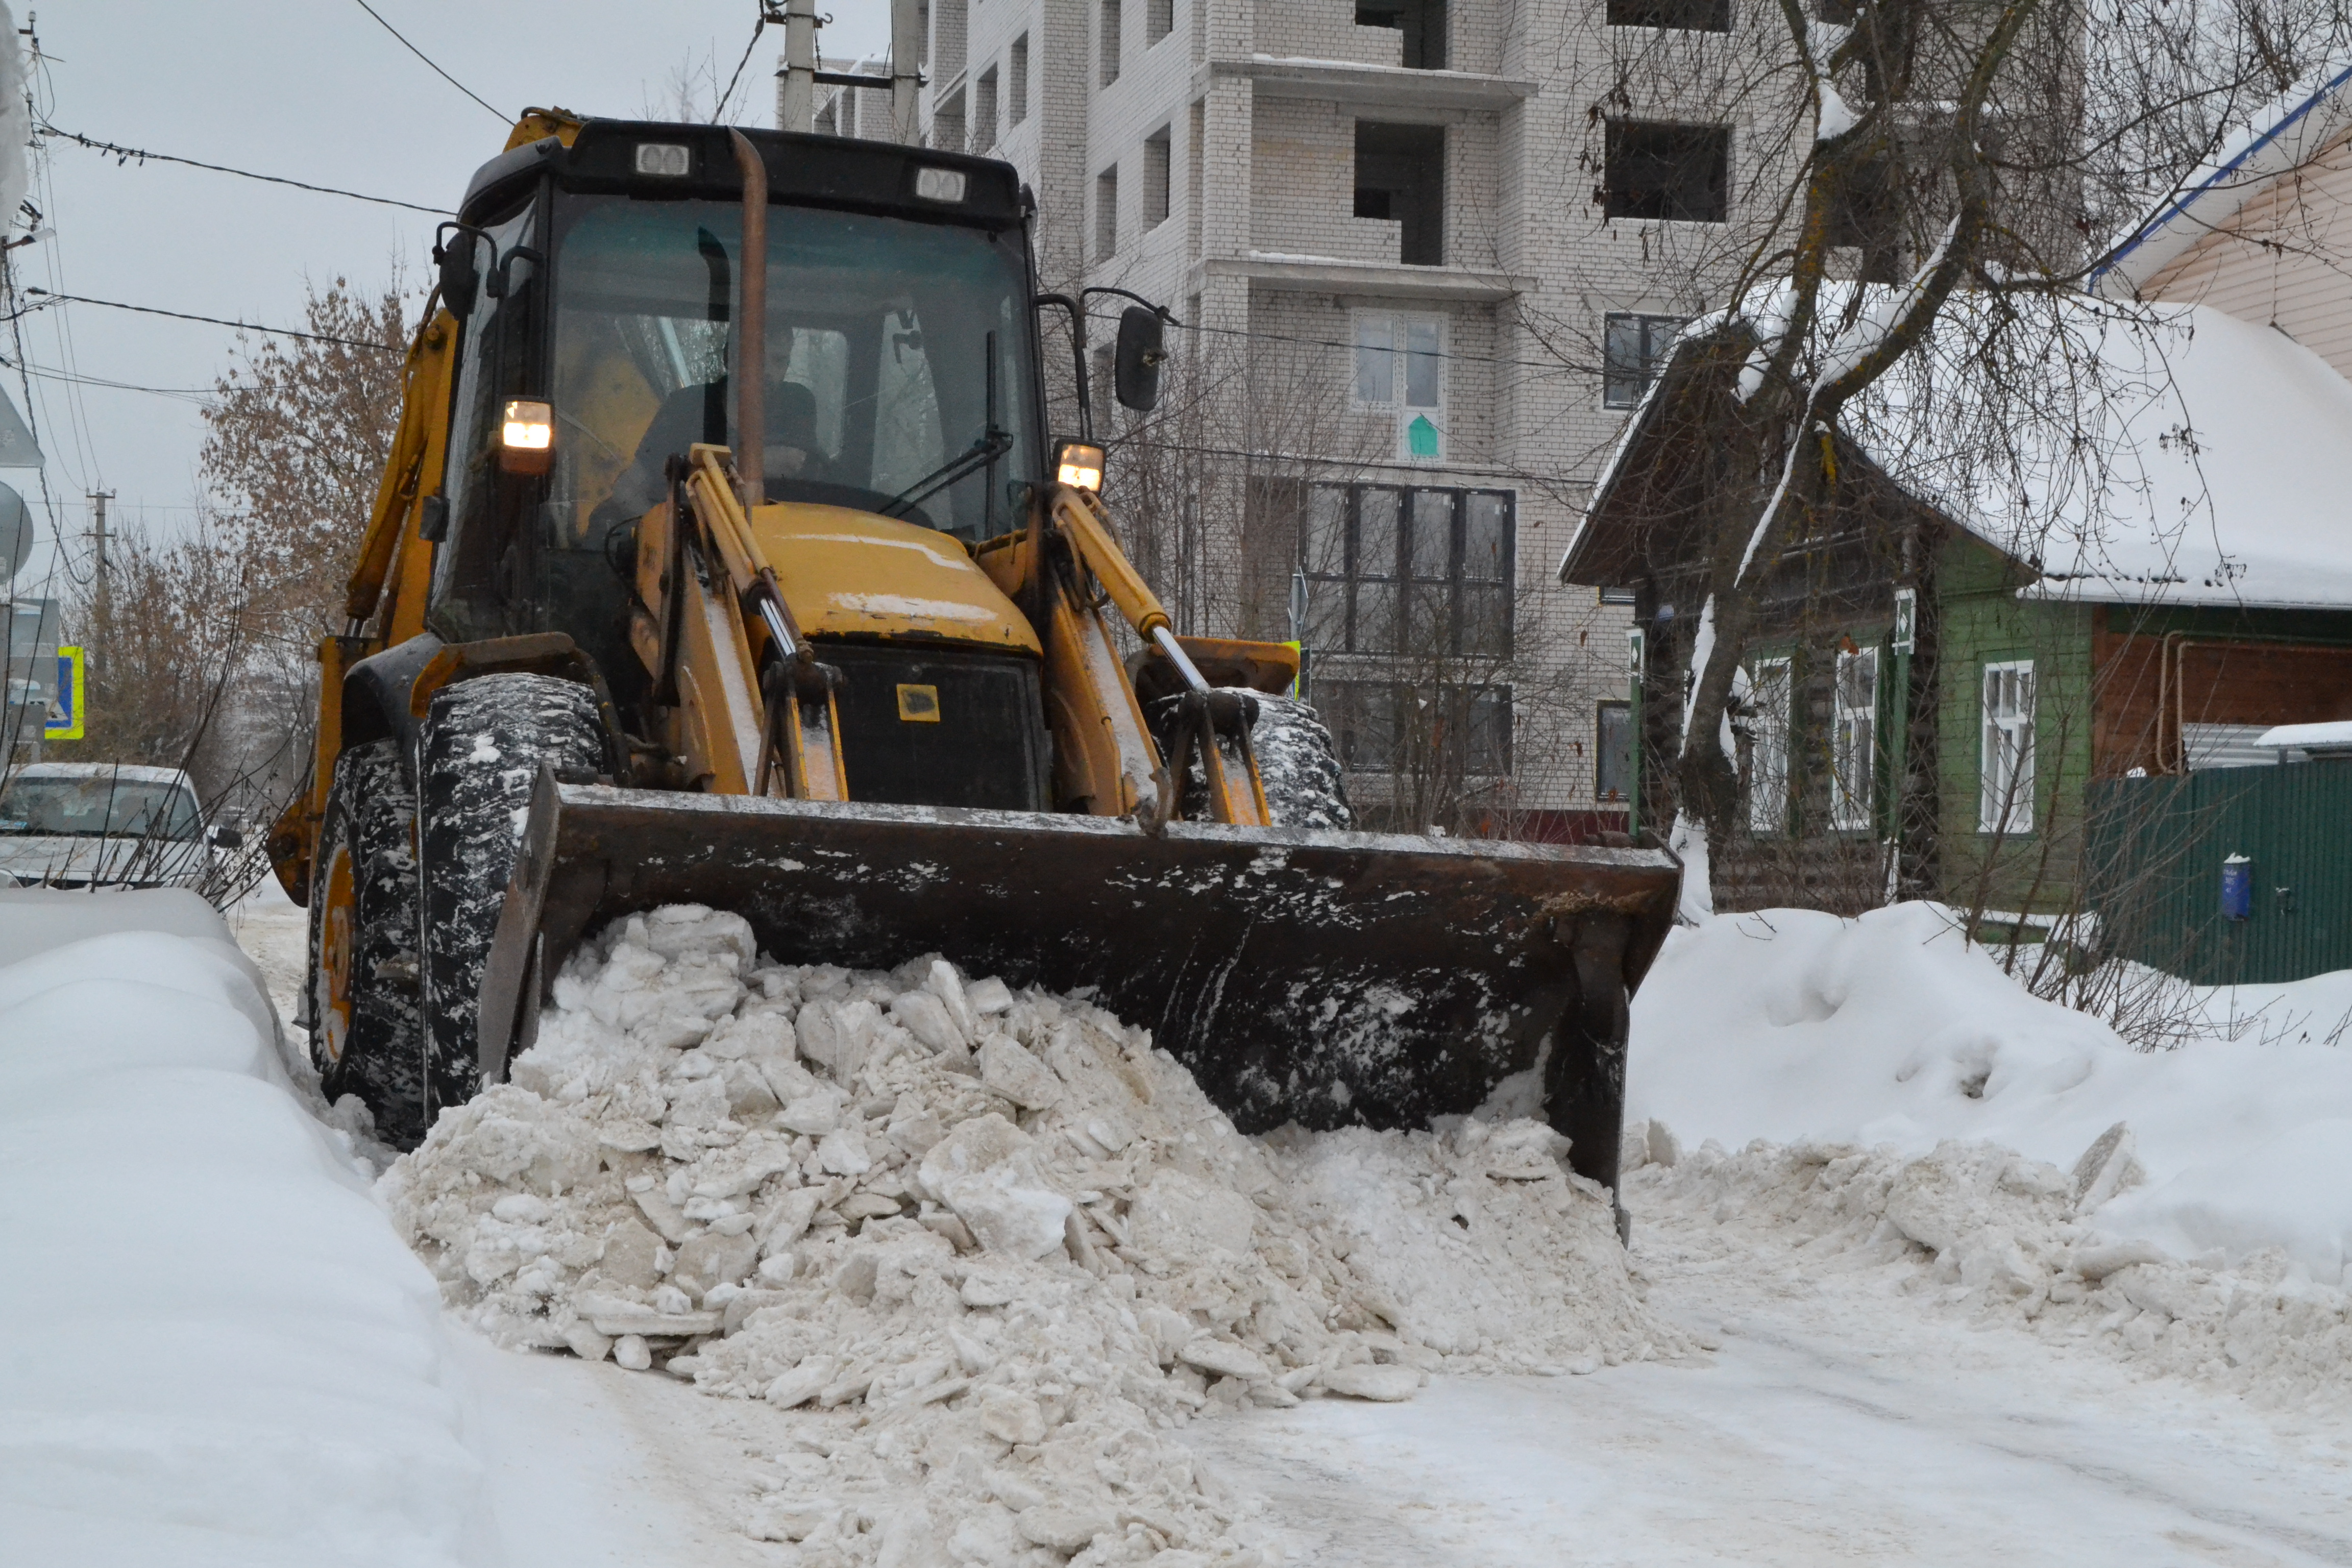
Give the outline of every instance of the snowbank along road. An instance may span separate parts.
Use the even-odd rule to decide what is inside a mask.
[[[661,910],[608,931],[567,973],[538,1049],[370,1187],[383,1155],[275,1042],[300,971],[301,911],[257,899],[236,917],[257,973],[194,900],[37,894],[0,909],[0,1247],[27,1266],[1,1275],[0,1537],[36,1543],[36,1561],[959,1564],[1985,1562],[2352,1563],[2344,1284],[2326,1194],[2288,1157],[2268,1194],[2224,1180],[2242,1149],[2293,1148],[2344,1101],[2334,1058],[2280,1053],[2253,1063],[2305,1080],[2281,1097],[2221,1040],[2148,1058],[2032,999],[1916,912],[1840,923],[1804,914],[1677,934],[1636,1012],[1630,1260],[1537,1124],[1242,1140],[1145,1038],[1093,1008],[921,963],[863,974],[767,964],[727,916]]]

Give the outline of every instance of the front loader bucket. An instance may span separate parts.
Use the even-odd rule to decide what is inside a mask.
[[[641,791],[561,783],[541,773],[484,984],[481,1022],[485,1081],[502,1077],[509,1044],[528,1044],[547,983],[582,937],[614,918],[667,903],[693,902],[740,912],[778,961],[879,969],[935,951],[973,973],[1091,995],[1179,1058],[1240,1129],[1415,1126],[1480,1107],[1506,1078],[1540,1065],[1549,1120],[1571,1140],[1571,1165],[1613,1189],[1622,1110],[1627,997],[1654,956],[1673,917],[1679,869],[1660,851],[1176,823],[1155,837],[1124,819]]]

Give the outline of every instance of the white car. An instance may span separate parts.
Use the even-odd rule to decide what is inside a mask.
[[[184,771],[110,763],[46,763],[16,767],[0,779],[0,886],[118,887],[199,886],[243,840],[236,829],[206,826],[196,793]]]

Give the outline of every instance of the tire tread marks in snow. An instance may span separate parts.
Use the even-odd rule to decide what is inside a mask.
[[[339,756],[314,862],[321,870],[310,901],[310,966],[314,1026],[310,1051],[329,1101],[354,1093],[370,1108],[379,1137],[401,1148],[415,1144],[425,1131],[423,1033],[415,973],[417,925],[417,868],[414,853],[415,796],[400,765],[396,741],[385,740],[345,751]],[[323,957],[324,871],[339,848],[348,848],[352,867],[352,945],[349,1028],[340,1060],[327,1059]]]
[[[436,693],[423,731],[418,764],[423,995],[431,1112],[466,1101],[478,1089],[478,1018],[480,984],[505,895],[525,814],[542,763],[567,775],[596,773],[605,765],[603,734],[593,692],[575,682],[543,676],[509,673],[481,676]]]
[[[1274,826],[1345,831],[1355,826],[1331,734],[1310,704],[1290,697],[1250,690],[1258,712],[1250,738]],[[1207,813],[1205,775],[1196,757],[1191,763],[1183,783],[1178,815],[1187,819],[1202,820]],[[1169,698],[1153,704],[1150,718],[1155,740],[1165,756],[1172,752],[1173,729],[1181,699]],[[1238,765],[1238,756],[1228,752],[1229,758]]]

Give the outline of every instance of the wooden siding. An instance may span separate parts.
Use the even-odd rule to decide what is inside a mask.
[[[2302,166],[2277,175],[2228,220],[2149,279],[2139,291],[2143,299],[2210,305],[2255,325],[2273,325],[2352,379],[2352,277],[2337,259],[2352,249],[2352,136]]]
[[[1960,908],[2065,909],[2074,896],[2081,843],[2083,786],[2090,773],[2095,710],[2089,607],[2017,597],[2020,575],[2011,563],[1971,537],[1954,535],[1938,566],[1940,631],[1938,833],[1944,899]],[[2023,659],[2034,663],[2034,821],[2031,831],[1983,832],[1979,827],[1982,756],[1982,682],[1986,664]]]

